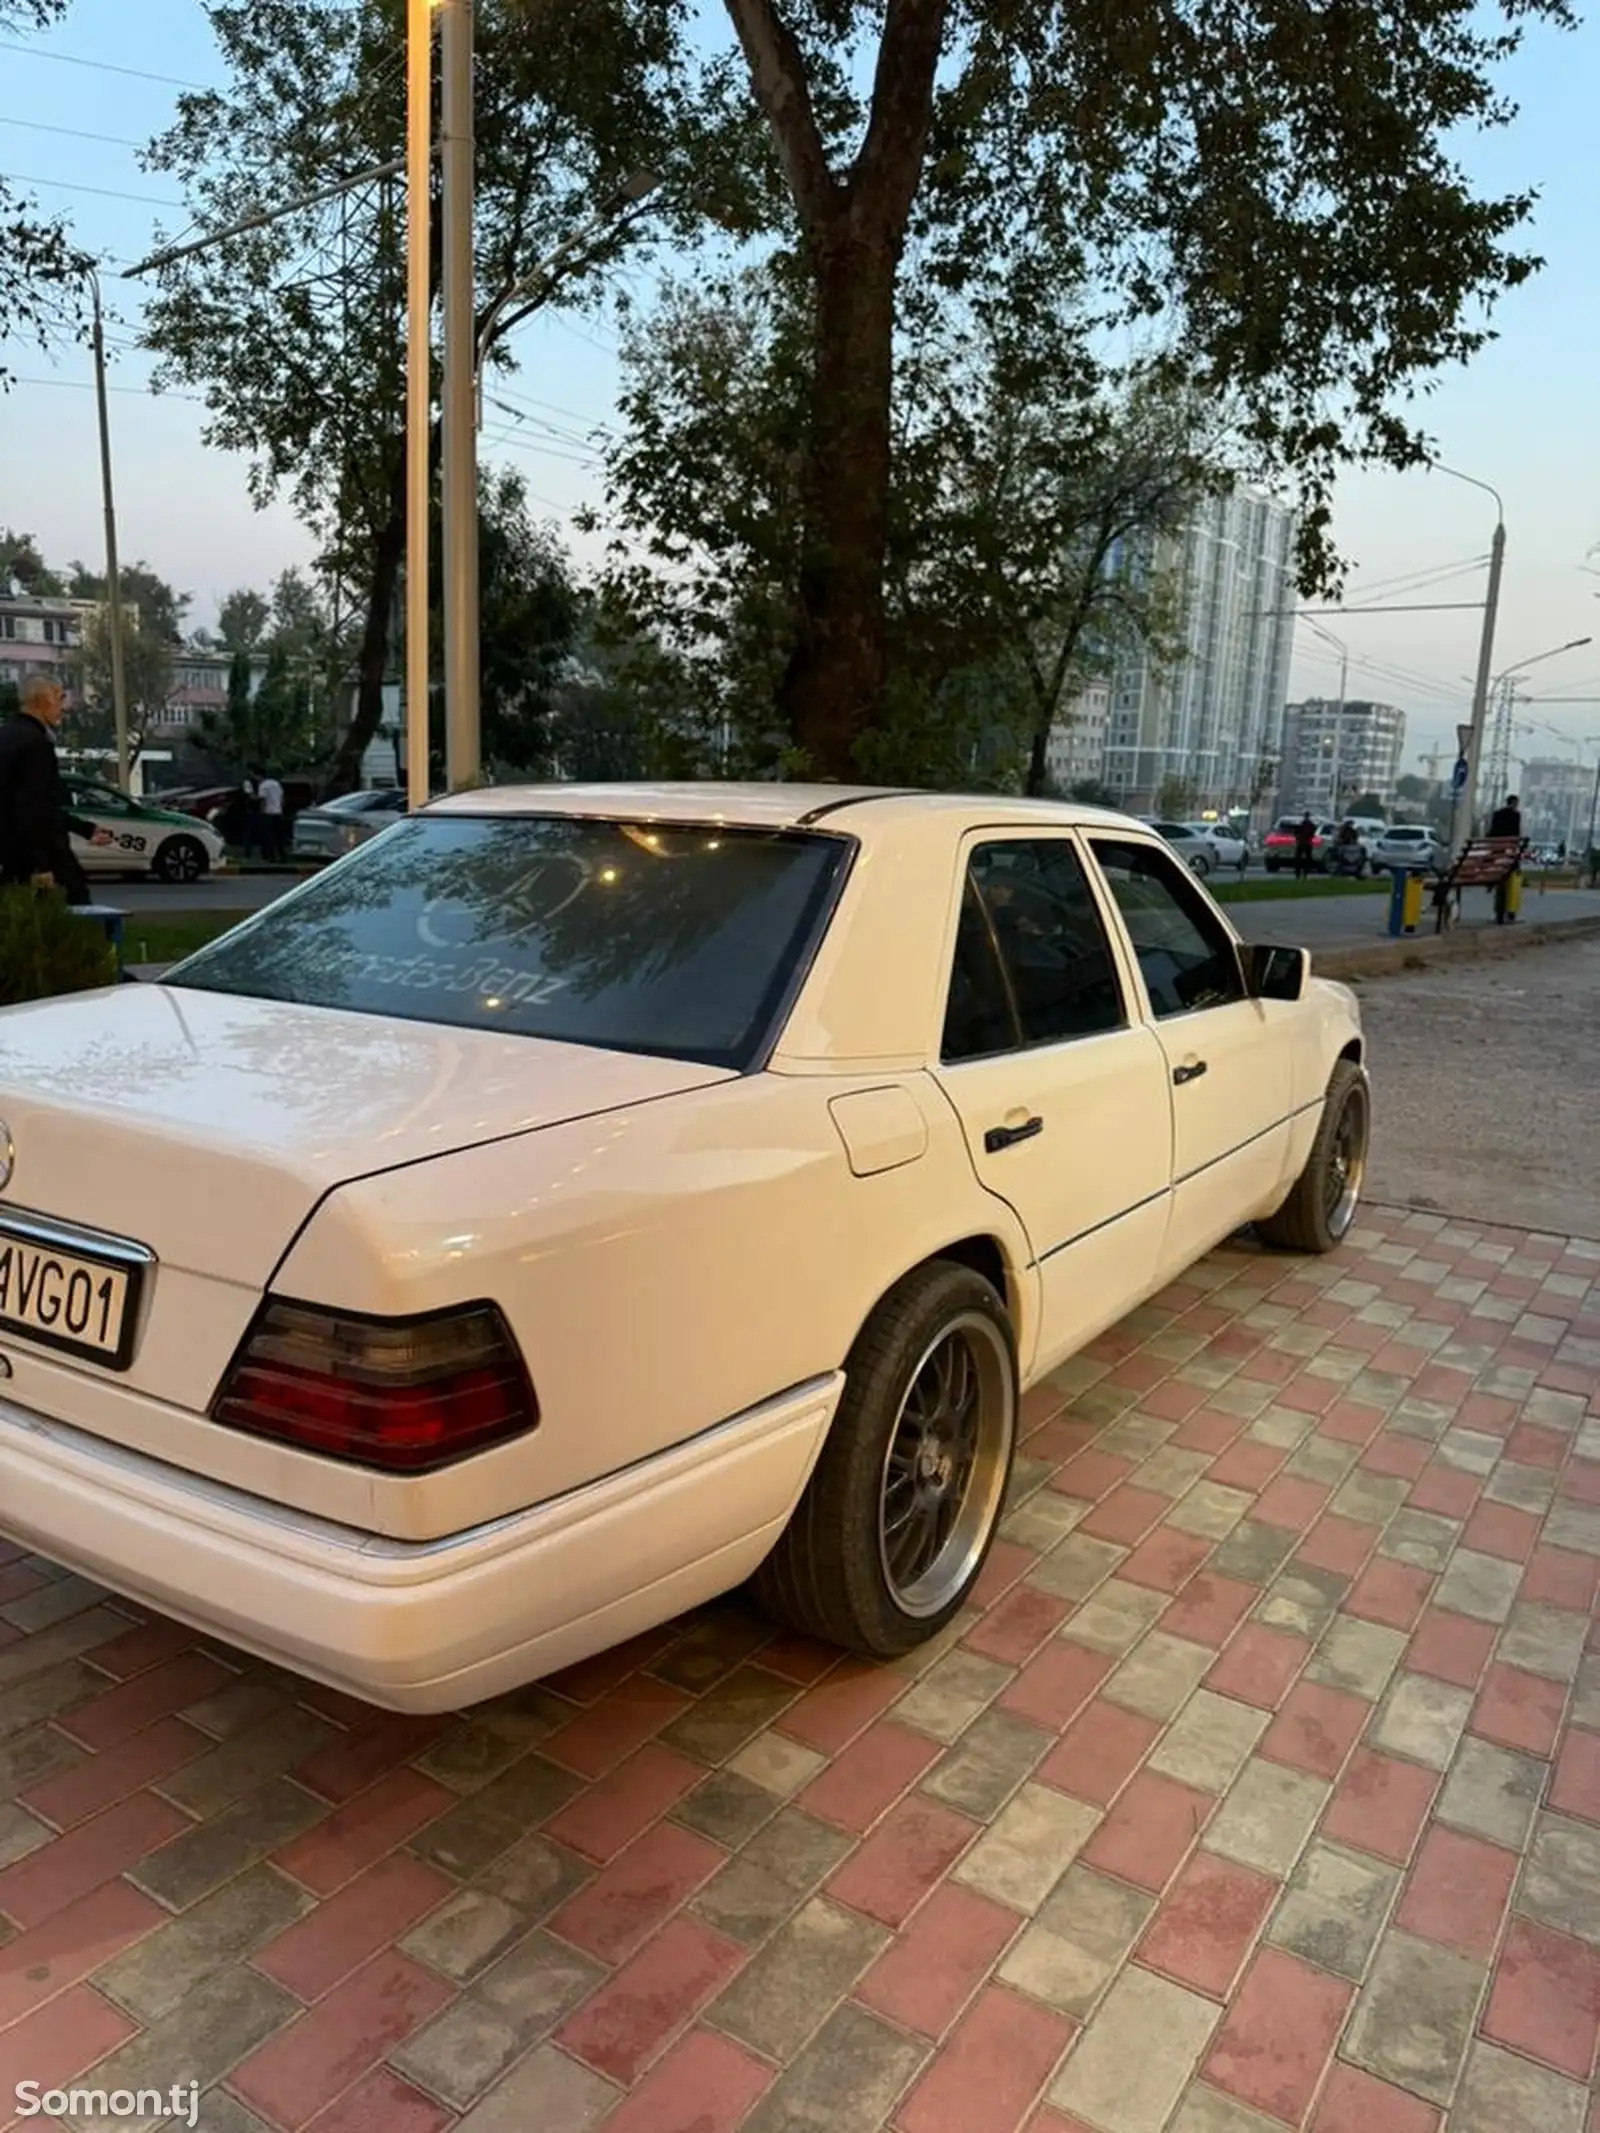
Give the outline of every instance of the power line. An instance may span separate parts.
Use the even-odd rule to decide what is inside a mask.
[[[146,81],[206,94],[211,86],[169,76],[75,55],[43,49],[24,40],[0,36],[0,43],[31,57]]]
[[[107,384],[109,392],[185,401],[200,405],[206,404],[203,396],[176,390],[164,389],[158,392],[153,386]],[[48,387],[89,391],[94,389],[91,381],[57,377],[18,376],[14,383],[25,386]]]
[[[19,186],[37,186],[66,190],[115,199],[134,206],[144,205],[180,209],[187,207],[185,202],[160,196],[128,193],[118,189],[12,172],[0,172],[0,178]]]
[[[108,134],[24,119],[8,115],[0,115],[0,125],[8,126],[80,140],[121,147],[136,151],[142,149],[146,143],[127,137],[113,136]]]

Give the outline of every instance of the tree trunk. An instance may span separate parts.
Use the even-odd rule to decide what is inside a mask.
[[[330,777],[330,790],[340,793],[359,787],[362,759],[380,727],[383,709],[383,689],[389,669],[394,603],[406,545],[406,503],[403,457],[392,487],[388,515],[374,536],[361,641],[357,662],[357,696],[354,716],[341,742]]]
[[[847,209],[811,240],[815,278],[815,324],[809,434],[802,481],[803,523],[794,644],[777,694],[780,713],[817,778],[847,780],[860,775],[854,741],[881,721],[887,669],[885,570],[888,535],[895,257],[889,244],[864,245]]]
[[[1047,746],[1052,722],[1048,718],[1036,726],[1032,736],[1024,794],[1029,797],[1043,797],[1047,781]]]

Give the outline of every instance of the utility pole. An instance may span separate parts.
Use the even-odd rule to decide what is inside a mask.
[[[123,620],[110,443],[102,303],[98,276],[92,266],[85,269],[91,287],[93,306],[92,340],[98,420],[106,558],[107,612],[118,787],[125,795],[130,790],[129,727],[124,658]]]
[[[430,728],[429,565],[431,389],[431,224],[433,7],[430,0],[408,0],[407,147],[407,266],[408,316],[406,395],[406,597],[405,620],[406,772],[408,805],[416,810],[430,798]]]
[[[473,235],[474,136],[473,117],[473,0],[439,0],[442,94],[443,286],[443,376],[442,397],[444,666],[448,790],[459,790],[477,783],[480,769],[477,465],[474,380],[476,359]]]
[[[1465,753],[1465,780],[1455,792],[1451,826],[1450,847],[1452,859],[1459,854],[1471,837],[1485,727],[1498,607],[1506,540],[1503,510],[1494,530],[1469,733]]]

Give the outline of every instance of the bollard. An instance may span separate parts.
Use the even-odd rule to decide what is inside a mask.
[[[1387,927],[1388,935],[1395,938],[1414,933],[1422,912],[1423,898],[1422,876],[1418,871],[1397,867],[1391,870],[1392,884]]]

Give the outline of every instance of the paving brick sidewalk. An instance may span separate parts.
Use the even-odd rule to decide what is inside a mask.
[[[726,1604],[460,1721],[397,1720],[311,1688],[129,1611],[35,1559],[0,1556],[0,2124],[19,2080],[123,2090],[199,2080],[204,2132],[611,2133],[1019,2133],[1434,2133],[1586,2133],[1600,2000],[1600,1246],[1377,1213],[1337,1259],[1308,1266],[1230,1247],[1032,1396],[1011,1513],[974,1612],[940,1648],[896,1669],[847,1664]]]

